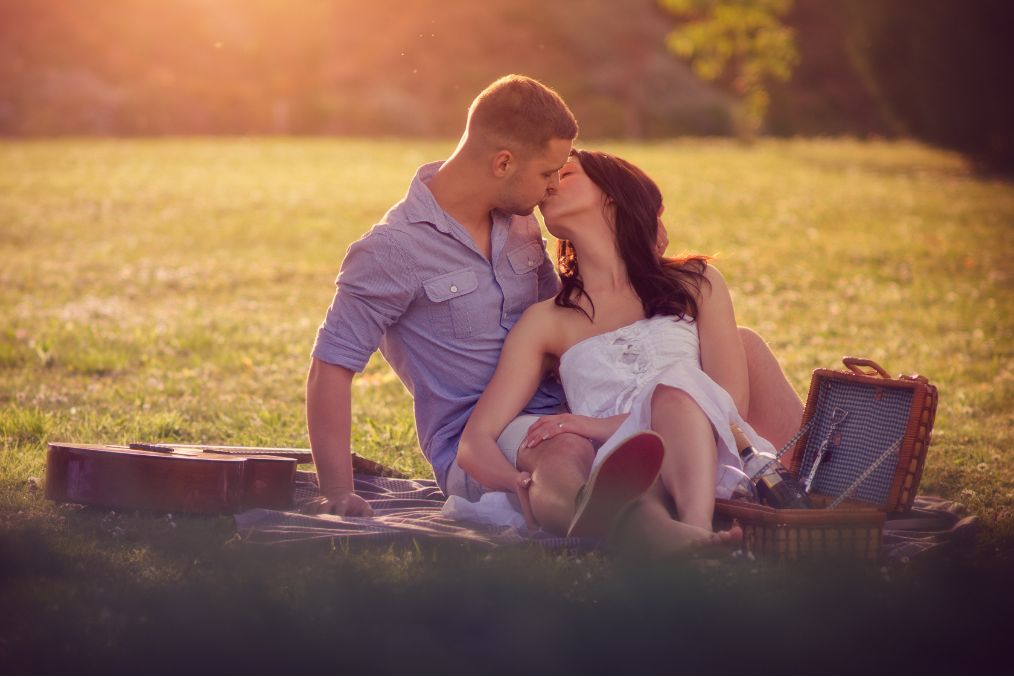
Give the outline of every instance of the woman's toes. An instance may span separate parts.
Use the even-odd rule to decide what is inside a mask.
[[[719,531],[716,535],[721,543],[731,545],[737,545],[741,543],[744,535],[742,527],[738,525],[733,525],[729,530]]]

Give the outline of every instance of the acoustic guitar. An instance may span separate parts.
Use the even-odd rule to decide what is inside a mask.
[[[116,508],[193,513],[237,513],[251,508],[288,509],[292,507],[296,464],[313,462],[309,449],[261,448],[183,444],[157,444],[135,443],[126,446],[53,442],[48,445],[45,496],[51,500]],[[405,477],[397,471],[353,454],[353,468],[355,472],[383,476]]]

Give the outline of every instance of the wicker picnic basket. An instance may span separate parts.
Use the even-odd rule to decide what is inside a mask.
[[[783,451],[794,450],[789,470],[799,479],[815,507],[811,509],[778,509],[741,500],[716,500],[716,526],[727,527],[733,518],[743,527],[745,548],[752,554],[780,561],[790,561],[802,558],[844,556],[863,559],[878,559],[886,514],[910,511],[919,484],[930,439],[937,403],[937,389],[922,376],[901,376],[895,379],[870,359],[846,357],[842,360],[848,371],[817,369],[813,373],[800,431]]]
[[[900,376],[894,379],[878,364],[868,359],[846,357],[842,360],[848,371],[818,369],[813,372],[803,418],[803,433],[796,445],[790,469],[800,480],[812,478],[810,493],[833,497],[846,493],[848,498],[874,505],[888,513],[909,512],[915,498],[927,454],[938,400],[936,387],[923,376]],[[855,489],[849,487],[864,473],[869,474]],[[822,446],[829,453],[819,460]],[[877,461],[893,448],[883,461]],[[860,368],[872,368],[868,373]]]
[[[744,530],[743,546],[747,553],[773,561],[786,562],[812,558],[839,557],[874,560],[879,557],[883,528],[886,517],[884,512],[860,503],[846,502],[834,509],[819,508],[809,509],[779,509],[738,500],[718,500],[716,502],[716,527],[728,528],[734,518]],[[830,498],[811,496],[811,501],[820,506],[831,502]]]

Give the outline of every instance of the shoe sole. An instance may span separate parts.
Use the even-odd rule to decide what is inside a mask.
[[[638,432],[619,444],[593,472],[589,478],[567,533],[567,537],[604,537],[613,521],[624,507],[648,490],[658,477],[664,454],[664,446],[661,437],[653,431]]]

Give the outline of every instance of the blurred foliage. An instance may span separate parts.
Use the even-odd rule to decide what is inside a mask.
[[[770,102],[768,87],[770,81],[787,81],[800,59],[792,31],[780,21],[792,6],[792,0],[661,0],[662,7],[687,21],[670,34],[667,41],[669,48],[680,57],[690,60],[696,74],[705,80],[721,82],[733,93],[739,103],[734,120],[736,131],[743,138],[752,139],[760,129]]]
[[[795,0],[782,21],[793,30],[800,58],[788,82],[771,82],[769,90],[771,102],[765,121],[764,132],[778,136],[815,135],[894,136],[895,130],[888,123],[881,104],[874,96],[867,81],[857,71],[848,45],[849,33],[849,5],[843,0]]]
[[[0,0],[0,136],[250,134],[447,137],[460,133],[467,106],[479,89],[506,72],[525,73],[551,84],[566,98],[580,121],[582,137],[634,139],[733,134],[911,136],[962,151],[987,168],[1011,167],[1014,94],[1010,72],[1014,4],[1005,0],[641,0],[486,0],[481,3],[463,0],[304,0],[294,5],[272,0]]]
[[[729,134],[731,98],[697,78],[663,48],[670,21],[652,0],[628,0],[620,11],[608,0],[564,0],[548,4],[535,0],[375,0],[305,0],[294,6],[273,0],[178,0],[168,4],[137,0],[0,0],[0,135],[84,134],[304,134],[450,136],[460,133],[468,105],[478,91],[504,73],[517,72],[539,78],[559,89],[578,115],[584,135],[598,137],[649,137]]]
[[[1004,0],[891,0],[848,0],[846,7],[849,26],[849,48],[856,64],[897,131],[966,153],[985,169],[1014,172],[1014,76],[1010,70],[1014,59],[1014,3]]]

